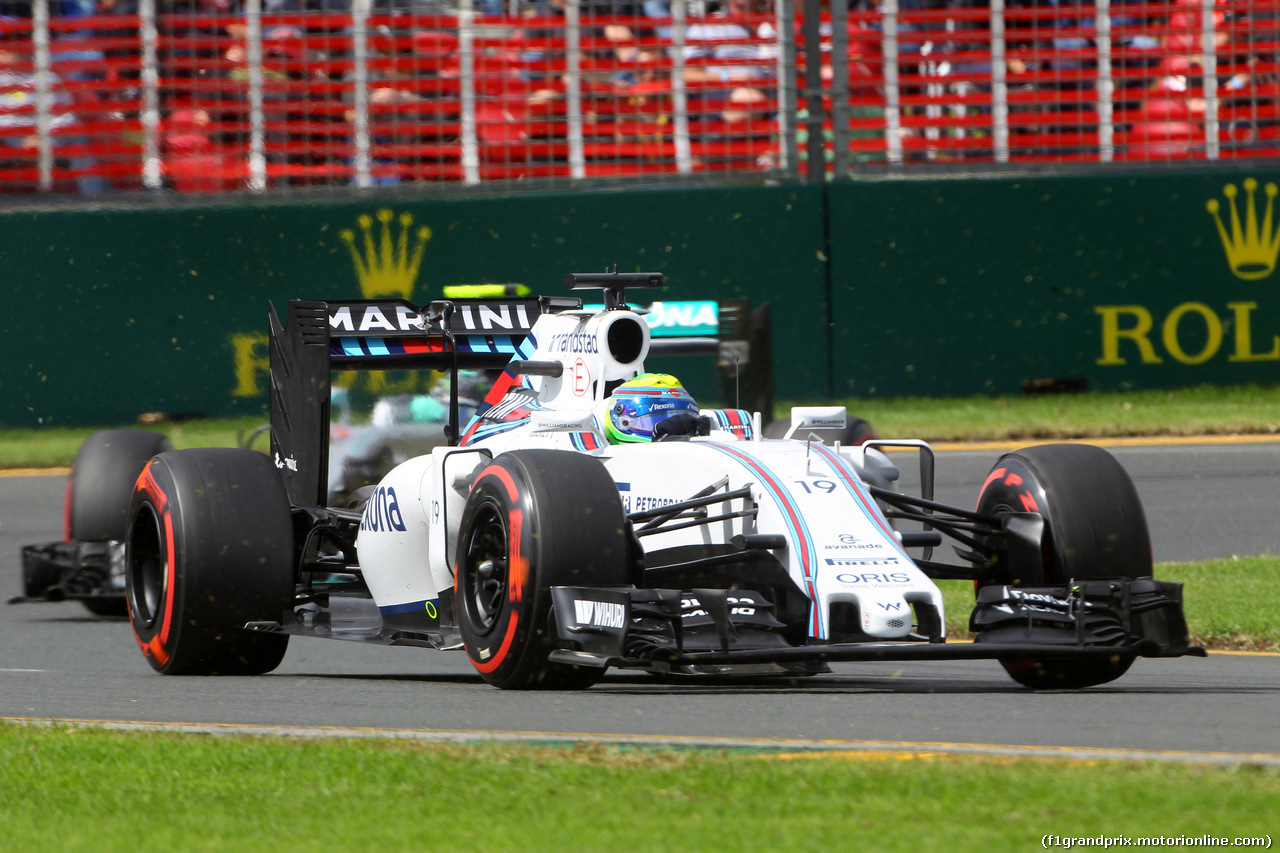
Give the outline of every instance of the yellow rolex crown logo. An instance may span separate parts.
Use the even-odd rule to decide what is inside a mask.
[[[350,251],[363,296],[369,299],[392,297],[410,299],[413,293],[426,244],[431,236],[431,229],[425,226],[413,229],[413,215],[406,212],[397,217],[390,209],[381,208],[375,214],[380,225],[375,239],[373,217],[361,215],[357,220],[361,233],[359,249],[355,232],[351,229],[342,229],[340,236]],[[398,234],[392,224],[393,220],[398,220]]]
[[[1278,191],[1277,184],[1271,181],[1265,185],[1266,198],[1265,212],[1260,225],[1258,217],[1255,195],[1258,183],[1253,177],[1242,181],[1246,193],[1244,222],[1243,226],[1236,201],[1239,189],[1232,183],[1222,188],[1230,207],[1230,234],[1222,220],[1219,201],[1213,198],[1206,203],[1207,210],[1214,218],[1230,266],[1234,274],[1241,279],[1254,280],[1265,278],[1273,272],[1280,249],[1280,225],[1273,226],[1275,201]]]

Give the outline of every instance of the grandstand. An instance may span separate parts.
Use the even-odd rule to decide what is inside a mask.
[[[272,2],[102,0],[86,15],[83,4],[37,0],[0,19],[0,195],[149,192],[250,193],[279,188],[423,184],[568,186],[587,179],[642,180],[671,175],[740,179],[841,180],[864,173],[1016,168],[1044,164],[1170,163],[1276,157],[1280,146],[1280,0],[1180,0],[1176,2],[1004,3],[938,8],[895,0],[828,9],[808,20],[793,1],[729,0],[723,9],[701,2],[608,7],[576,1],[536,5],[389,8],[363,0],[309,11]]]

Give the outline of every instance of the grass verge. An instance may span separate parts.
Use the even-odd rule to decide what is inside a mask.
[[[1276,589],[1280,589],[1280,556],[1252,556],[1188,563],[1170,563],[1157,566],[1156,575],[1160,579],[1182,582],[1184,586],[1184,608],[1193,631],[1193,642],[1210,648],[1280,651],[1280,620],[1276,619],[1277,601]]]
[[[844,752],[791,754],[656,750],[583,744],[557,746],[443,745],[387,740],[311,740],[138,733],[0,725],[0,766],[5,767],[6,793],[0,801],[6,851],[155,852],[244,850],[291,843],[337,850],[418,851],[438,848],[496,851],[845,850],[857,839],[872,840],[877,851],[1035,849],[1046,834],[1071,837],[1263,836],[1275,832],[1274,804],[1280,796],[1280,769],[1255,766],[1222,768],[1149,762],[1084,762]]]
[[[101,427],[72,428],[59,427],[35,429],[0,429],[0,468],[39,468],[69,466],[74,460],[76,452],[87,437]],[[204,420],[160,424],[143,428],[166,434],[176,448],[211,447],[236,447],[249,440],[256,430],[268,421],[265,416]],[[265,436],[259,434],[252,446],[258,449],[265,449],[268,443]]]
[[[939,399],[912,398],[844,400],[849,413],[866,419],[880,436],[922,438],[929,441],[1044,440],[1134,436],[1182,436],[1250,434],[1271,435],[1280,431],[1280,387],[1261,386],[1205,387],[1178,390],[1002,397],[980,396]],[[786,414],[786,407],[779,407],[779,415]]]

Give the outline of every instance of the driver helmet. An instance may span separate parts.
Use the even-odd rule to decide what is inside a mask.
[[[644,373],[619,385],[609,398],[605,429],[606,436],[611,444],[649,442],[663,434],[688,434],[687,424],[696,422],[700,407],[676,377],[666,374]],[[671,425],[662,423],[673,419]]]

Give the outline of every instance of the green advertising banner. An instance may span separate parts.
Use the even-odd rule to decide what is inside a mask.
[[[866,183],[833,187],[830,192],[835,391],[863,396],[1010,393],[1047,387],[1115,389],[1274,382],[1280,375],[1280,276],[1274,272],[1280,244],[1280,215],[1275,210],[1278,175],[1264,172],[1164,173],[1130,176]]]
[[[0,384],[0,423],[7,425],[98,425],[132,423],[142,413],[221,415],[265,412],[267,304],[272,299],[280,310],[289,299],[402,297],[423,305],[452,284],[522,282],[537,294],[566,295],[564,274],[617,269],[665,272],[668,288],[645,296],[673,301],[742,298],[771,303],[775,338],[797,342],[785,380],[797,394],[820,395],[827,385],[829,352],[813,332],[822,325],[826,308],[803,294],[820,292],[825,273],[821,259],[821,188],[751,187],[727,189],[616,191],[439,198],[399,196],[119,209],[0,212],[0,262],[7,310],[0,322],[0,354],[6,364]],[[343,377],[371,395],[418,391],[431,377],[389,373]],[[715,394],[715,369],[709,357],[681,370],[692,390],[706,398]]]
[[[520,282],[538,294],[564,295],[564,273],[619,269],[663,272],[669,287],[638,301],[662,300],[658,325],[707,330],[711,313],[693,303],[742,298],[771,309],[774,394],[780,400],[917,395],[1007,394],[1055,388],[1129,389],[1274,382],[1280,370],[1280,214],[1274,209],[1280,175],[1256,171],[933,180],[880,180],[832,185],[638,190],[453,197],[377,195],[131,207],[0,212],[0,265],[4,297],[0,424],[131,424],[142,413],[220,415],[264,412],[267,300],[401,296],[422,305],[451,285]],[[341,377],[356,397],[422,391],[432,377],[392,372]],[[700,399],[722,403],[711,358],[661,359],[653,367],[678,372]]]

